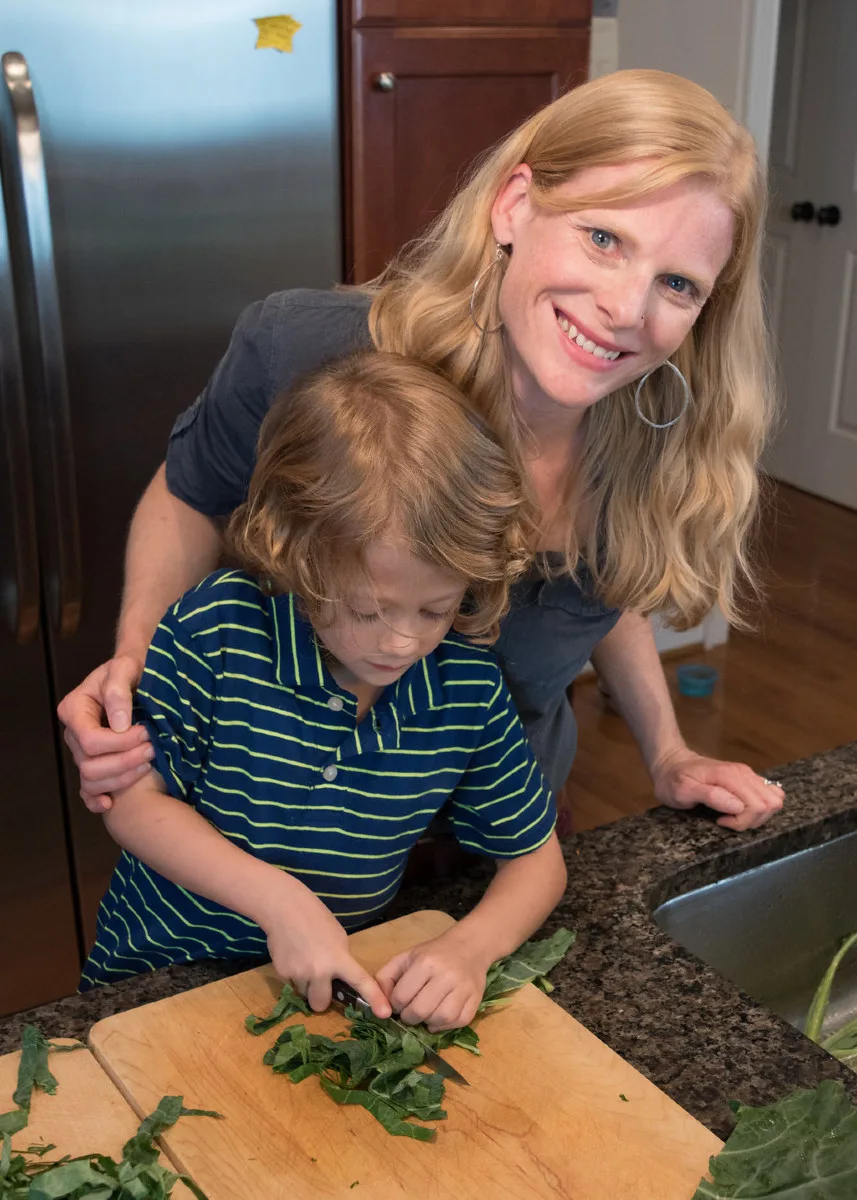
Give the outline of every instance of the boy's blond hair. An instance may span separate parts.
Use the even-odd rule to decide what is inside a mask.
[[[469,591],[453,626],[476,641],[494,641],[508,603],[510,583],[527,568],[531,535],[522,482],[512,460],[495,435],[448,379],[431,368],[396,354],[369,351],[336,361],[305,378],[276,401],[261,426],[257,460],[246,502],[235,511],[229,525],[229,541],[242,567],[267,581],[273,592],[299,594],[312,621],[323,626],[331,616],[330,603],[339,601],[363,568],[367,543],[394,537],[415,555],[460,576]]]

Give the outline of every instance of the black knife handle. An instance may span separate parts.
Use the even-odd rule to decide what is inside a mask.
[[[331,979],[332,993],[332,999],[336,1003],[369,1009],[370,1006],[358,992],[350,985],[343,980],[338,978]]]

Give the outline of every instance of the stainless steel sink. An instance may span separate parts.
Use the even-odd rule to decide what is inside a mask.
[[[857,831],[673,897],[654,909],[654,920],[679,943],[755,999],[802,1030],[813,993],[843,937],[857,930]],[[846,957],[837,974],[822,1036],[826,1036],[857,1015],[857,948]]]

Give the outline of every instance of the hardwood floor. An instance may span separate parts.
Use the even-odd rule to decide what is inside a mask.
[[[664,660],[682,731],[692,748],[712,756],[743,761],[759,771],[857,739],[857,513],[780,484],[775,483],[761,527],[760,552],[765,563],[766,595],[762,608],[752,615],[757,628],[752,634],[730,632],[729,643],[708,653],[696,648]],[[579,752],[566,790],[575,829],[583,830],[643,811],[654,804],[649,779],[624,720],[607,706],[593,678],[575,683],[574,706],[579,726]],[[705,661],[718,667],[721,676],[714,695],[706,700],[678,695],[674,667],[681,661]]]

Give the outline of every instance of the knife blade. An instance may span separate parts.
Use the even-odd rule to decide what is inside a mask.
[[[414,1027],[407,1025],[393,1015],[389,1020],[402,1030],[411,1033],[423,1046],[425,1053],[424,1062],[433,1068],[437,1074],[462,1086],[470,1086],[469,1081],[422,1039]],[[333,1002],[345,1005],[350,1005],[371,1011],[371,1007],[357,991],[343,980],[334,977],[332,984]]]

